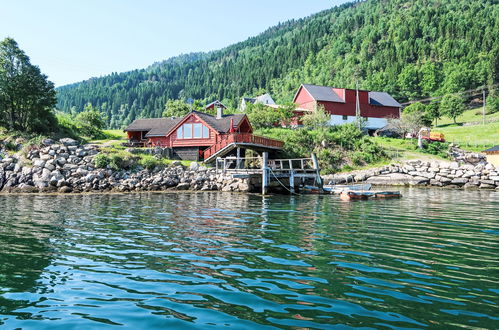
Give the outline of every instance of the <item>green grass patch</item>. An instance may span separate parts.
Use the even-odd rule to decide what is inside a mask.
[[[127,133],[122,130],[117,129],[113,130],[103,130],[103,133],[106,135],[107,139],[122,140],[126,139],[127,137]]]
[[[438,120],[437,126],[434,130],[440,130],[440,127],[452,126],[459,126],[465,123],[475,123],[482,122],[483,118],[482,112],[482,108],[474,108],[476,109],[467,110],[461,115],[456,118],[457,125],[455,125],[451,118],[445,116]],[[486,114],[485,118],[487,122],[488,121],[495,121],[499,122],[499,112],[491,114]]]
[[[446,141],[459,144],[463,149],[473,151],[481,151],[495,145],[499,144],[499,122],[494,122],[483,125],[463,126],[444,127],[438,128],[438,132],[444,133]]]

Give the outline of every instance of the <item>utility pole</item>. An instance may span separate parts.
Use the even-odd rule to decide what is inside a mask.
[[[485,125],[485,121],[486,107],[486,106],[485,89],[485,87],[482,91],[483,101],[483,107],[482,111],[483,117],[483,125]]]

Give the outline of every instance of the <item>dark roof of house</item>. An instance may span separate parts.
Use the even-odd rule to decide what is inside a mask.
[[[315,100],[320,101],[341,102],[343,103],[344,101],[333,89],[332,87],[314,85],[306,84],[301,85],[304,87]]]
[[[161,136],[165,136],[178,124],[185,118],[185,116],[179,118],[175,117],[169,118],[159,118],[137,119],[132,122],[124,131],[147,131],[146,137]],[[245,114],[224,115],[222,118],[218,119],[214,116],[202,112],[192,111],[214,129],[224,134],[230,130],[231,118],[233,121],[233,125],[238,126],[244,118]]]
[[[320,101],[339,102],[344,103],[345,101],[336,93],[332,87],[306,84],[303,84],[303,86],[316,101]],[[401,106],[389,93],[383,92],[369,91],[369,104],[380,106],[401,107]]]
[[[180,118],[160,118],[157,120],[157,124],[153,127],[151,129],[146,135],[146,137],[160,136],[164,136],[184,118],[182,117]]]
[[[369,103],[373,105],[387,106],[392,107],[401,107],[401,104],[396,101],[391,95],[385,92],[369,92]]]
[[[243,99],[246,103],[247,102],[255,103],[256,99],[256,98],[243,97]]]
[[[485,150],[482,151],[484,152],[497,152],[495,151],[499,152],[499,145],[497,145],[493,147]]]
[[[195,113],[210,126],[219,132],[225,133],[229,131],[231,127],[230,128],[231,118],[233,121],[233,125],[238,126],[244,118],[245,114],[222,115],[222,118],[218,119],[214,116],[202,112],[192,111]]]
[[[132,122],[124,131],[143,131],[148,132],[145,137],[156,136],[162,136],[169,132],[182,118],[177,118],[173,117],[171,118],[157,118],[137,119]]]
[[[213,102],[212,102],[204,107],[206,108],[204,109],[207,109],[211,107],[212,106],[217,105],[215,104],[220,104],[222,107],[227,108],[225,105],[218,100],[217,100]]]
[[[124,129],[124,131],[148,131],[157,125],[157,124],[160,119],[161,118],[149,118],[145,119],[135,119],[129,126]],[[166,118],[169,119],[171,118]]]

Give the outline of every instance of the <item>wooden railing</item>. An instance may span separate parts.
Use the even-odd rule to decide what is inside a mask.
[[[223,134],[219,136],[216,143],[204,151],[204,159],[207,159],[221,150],[227,146],[233,143],[245,143],[268,147],[275,148],[283,148],[284,142],[277,140],[267,138],[254,135],[250,133],[229,133],[227,134]]]

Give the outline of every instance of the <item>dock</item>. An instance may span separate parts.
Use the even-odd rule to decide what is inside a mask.
[[[320,173],[319,163],[315,154],[311,154],[311,158],[283,159],[269,159],[268,152],[263,152],[261,157],[229,157],[216,159],[216,169],[217,173],[223,173],[234,178],[250,179],[257,180],[261,188],[262,195],[268,194],[269,187],[277,183],[292,194],[296,193],[297,187],[311,181],[322,191],[323,183]]]

